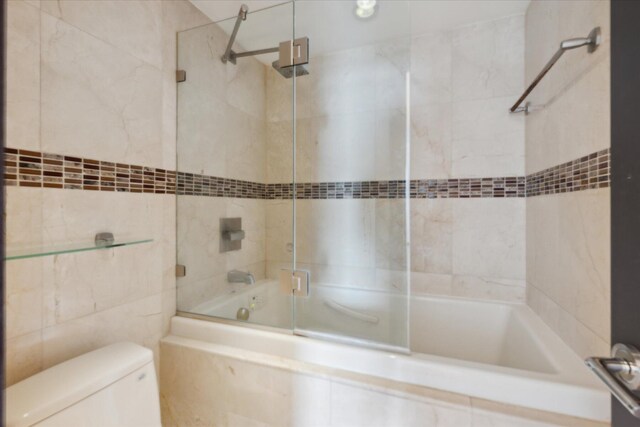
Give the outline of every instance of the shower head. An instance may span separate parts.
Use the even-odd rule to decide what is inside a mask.
[[[278,60],[272,62],[272,67],[280,74],[284,77],[288,79],[293,77],[293,73],[295,69],[296,77],[304,76],[309,74],[309,72],[304,66],[300,65],[289,67],[280,67]]]

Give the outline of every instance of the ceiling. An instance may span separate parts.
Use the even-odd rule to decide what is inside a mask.
[[[286,3],[281,0],[276,1],[268,0],[247,0],[243,1],[237,0],[190,0],[192,3],[213,21],[215,22],[232,17],[237,15],[240,5],[245,4],[248,6],[250,11],[255,11],[276,5],[282,3]]]
[[[524,13],[531,0],[416,0],[412,1],[390,0],[378,0],[378,9],[375,16],[367,20],[358,19],[354,13],[356,4],[355,0],[297,0],[295,7],[295,36],[309,36],[313,54],[319,55],[406,36],[447,29]],[[189,0],[230,35],[240,4],[247,4],[250,12],[246,22],[242,22],[236,41],[235,50],[249,50],[275,47],[281,41],[293,38],[293,7],[291,2],[264,0]],[[276,59],[274,55],[263,55],[257,58],[267,63]]]

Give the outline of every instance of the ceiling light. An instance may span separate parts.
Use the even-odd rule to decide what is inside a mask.
[[[369,18],[375,14],[376,10],[376,0],[357,0],[356,3],[357,6],[355,12],[357,17],[364,19]]]
[[[356,1],[358,9],[359,8],[366,9],[372,9],[374,8],[376,4],[376,0],[358,0]]]

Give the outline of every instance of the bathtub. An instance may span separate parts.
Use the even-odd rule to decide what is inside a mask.
[[[408,311],[407,295],[314,283],[310,297],[294,297],[281,291],[278,283],[271,280],[262,280],[253,285],[243,287],[230,294],[223,295],[200,304],[190,309],[189,313],[235,320],[238,309],[243,307],[250,310],[249,319],[245,322],[257,326],[265,326],[288,330],[294,329],[293,310],[295,310],[295,326],[296,334],[358,344],[396,352],[406,352]]]
[[[215,315],[234,318],[239,307],[250,307],[251,311],[247,325],[232,321],[206,321],[185,313],[172,318],[171,335],[163,340],[170,343],[205,343],[230,357],[237,351],[256,356],[263,355],[315,365],[527,408],[605,422],[610,419],[610,399],[608,391],[595,379],[578,357],[525,305],[428,296],[410,297],[410,351],[401,345],[407,339],[398,333],[397,322],[407,321],[404,297],[381,292],[366,292],[366,298],[356,290],[324,286],[313,287],[314,298],[296,300],[296,332],[307,336],[291,334],[291,297],[280,294],[275,283],[263,282],[227,296],[206,302],[191,310],[203,316]],[[340,338],[358,344],[385,342],[376,349],[336,342]],[[309,336],[326,337],[334,341],[309,339]],[[251,321],[273,328],[252,327]],[[351,341],[350,335],[361,339]],[[299,304],[307,304],[301,311]]]

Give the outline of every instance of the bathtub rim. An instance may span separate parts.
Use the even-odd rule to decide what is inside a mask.
[[[480,300],[467,297],[430,294],[414,294],[409,297],[409,304],[408,317],[410,314],[413,300],[434,300],[438,302],[469,303],[475,305],[496,305],[508,307],[513,315],[520,321],[524,321],[524,326],[538,346],[552,345],[555,351],[545,356],[555,372],[545,372],[512,367],[422,352],[412,349],[410,338],[406,348],[348,336],[342,336],[300,329],[280,327],[242,321],[220,317],[181,311],[177,311],[177,316],[257,330],[295,337],[308,338],[361,349],[387,352],[420,358],[423,356],[440,358],[468,363],[479,368],[486,367],[495,367],[516,372],[530,372],[540,375],[548,375],[554,378],[569,378],[575,375],[577,369],[584,368],[584,365],[568,346],[529,306],[521,302],[493,300]],[[237,297],[256,289],[252,287],[246,287],[239,292],[231,294]],[[594,386],[603,386],[592,375],[588,375],[586,379]],[[271,279],[265,279],[258,282],[258,286],[264,286],[274,283]],[[209,301],[220,300],[229,295],[220,295]],[[581,363],[567,363],[567,359],[573,358]],[[392,292],[373,290],[377,293],[395,294]],[[410,337],[411,323],[406,326]]]
[[[177,311],[175,316],[194,319],[209,322],[220,323],[232,326],[235,326],[286,335],[321,340],[345,345],[349,345],[367,349],[372,349],[394,353],[409,355],[413,353],[409,347],[405,348],[347,336],[341,337],[337,335],[329,334],[302,329],[290,329],[248,322],[201,314],[187,312]]]
[[[176,316],[214,322],[289,335],[321,339],[332,342],[366,348],[370,348],[402,354],[420,353],[411,349],[411,315],[413,299],[432,299],[460,301],[483,304],[499,304],[515,308],[526,305],[520,302],[486,299],[480,300],[461,296],[430,294],[404,294],[393,290],[367,289],[329,284],[321,284],[322,287],[345,290],[364,291],[396,297],[408,299],[406,332],[408,339],[406,347],[353,337],[314,331],[300,328],[296,329],[292,317],[290,327],[275,326],[211,315],[177,309]],[[279,286],[277,281],[268,278],[258,280],[255,284],[245,286],[228,293],[218,295],[197,305],[193,309],[214,303],[226,302],[231,298],[238,298],[268,285]],[[292,294],[291,299],[295,298]]]
[[[610,395],[585,372],[579,371],[580,367],[572,365],[568,372],[548,374],[415,352],[408,355],[314,339],[295,335],[290,331],[230,320],[220,322],[216,317],[196,316],[177,316],[171,319],[171,337],[182,337],[225,347],[233,354],[233,349],[335,369],[462,395],[509,405],[608,423],[610,416]],[[339,355],[337,361],[319,360],[317,355],[293,357],[310,349],[313,354],[326,353],[329,357]],[[571,397],[568,406],[563,401],[567,392]],[[511,306],[521,307],[526,311],[525,305],[505,303]],[[251,348],[259,341],[258,350]],[[355,360],[366,360],[358,365]],[[429,296],[425,298],[443,299],[438,297]],[[574,354],[575,363],[580,359]],[[484,388],[483,384],[495,384]],[[235,344],[239,339],[243,344]],[[576,382],[576,372],[579,377]]]

